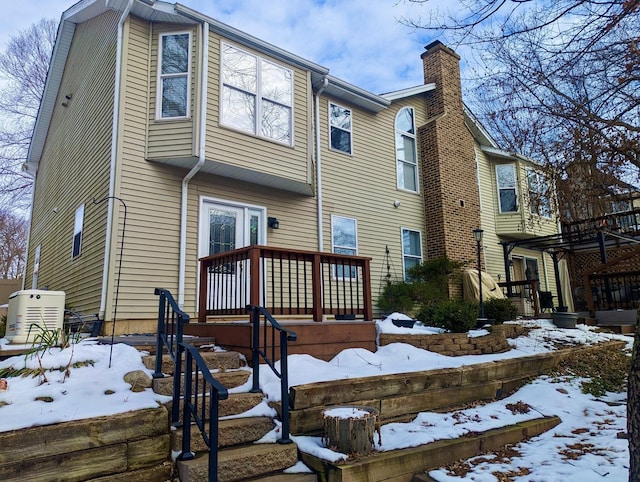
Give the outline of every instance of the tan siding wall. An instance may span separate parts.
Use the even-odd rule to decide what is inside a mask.
[[[418,96],[393,103],[390,108],[377,114],[371,114],[339,101],[323,96],[320,101],[320,127],[323,171],[324,213],[323,226],[325,251],[332,251],[331,228],[331,214],[357,219],[358,239],[358,254],[373,258],[371,269],[372,292],[374,299],[379,295],[382,282],[387,273],[385,257],[385,246],[389,247],[392,280],[403,280],[403,270],[401,228],[405,228],[422,232],[423,257],[426,243],[422,202],[422,195],[408,192],[397,189],[395,146],[395,116],[402,107],[414,106],[416,125],[424,124],[426,111],[423,97]],[[330,150],[329,145],[328,104],[330,100],[342,106],[352,109],[352,155]],[[396,200],[401,202],[400,208],[393,207]]]
[[[278,61],[271,59],[274,63],[292,69],[294,77],[294,104],[293,108],[294,124],[294,141],[292,147],[237,131],[220,125],[220,56],[221,38],[210,32],[209,41],[209,76],[207,130],[207,159],[213,160],[305,183],[311,183],[309,171],[312,148],[309,136],[311,121],[310,115],[312,94],[308,79],[307,72],[285,65]]]
[[[59,98],[53,114],[51,125],[39,168],[32,217],[32,225],[26,287],[31,288],[34,252],[37,246],[42,245],[38,287],[67,291],[67,306],[86,312],[97,312],[100,304],[100,290],[103,265],[106,207],[92,205],[92,198],[100,199],[108,194],[108,182],[110,151],[117,23],[118,17],[114,11],[77,26],[61,85]],[[81,256],[73,261],[71,256],[75,211],[82,203],[86,204]],[[66,94],[73,94],[67,108],[60,106]]]
[[[484,232],[483,241],[483,261],[486,267],[486,271],[496,280],[505,281],[506,277],[502,245],[499,244],[501,240],[509,240],[498,235],[499,229],[504,227],[505,219],[517,219],[512,226],[519,227],[521,232],[523,226],[521,213],[513,215],[499,213],[498,199],[495,174],[495,162],[488,158],[480,149],[476,147],[476,157],[478,164],[481,194],[482,211],[481,215]],[[538,262],[541,290],[557,292],[552,261],[549,255],[543,255],[538,251],[516,248],[511,253],[510,257],[521,257],[536,258]],[[554,231],[549,229],[549,222],[541,225],[534,222],[529,229],[534,231],[531,236],[553,234]],[[518,187],[520,196],[519,205],[522,211],[522,182]],[[524,167],[521,166],[518,174],[521,179],[524,174]]]
[[[180,199],[181,171],[145,161],[145,143],[148,124],[153,124],[153,104],[156,98],[153,94],[148,98],[140,93],[152,92],[150,85],[155,84],[155,71],[150,73],[150,66],[157,53],[157,31],[151,32],[151,25],[133,17],[127,25],[126,41],[129,48],[123,61],[124,73],[123,99],[124,107],[121,117],[120,163],[119,195],[127,204],[127,222],[118,305],[118,312],[127,318],[153,318],[157,311],[157,299],[153,292],[156,287],[168,288],[177,297],[179,248]],[[111,317],[115,286],[115,275],[119,258],[120,238],[123,220],[120,205],[114,204],[119,213],[118,223],[114,225],[114,242],[112,246],[112,262],[110,301],[107,317]],[[154,44],[150,47],[150,38],[154,38]]]
[[[200,57],[197,47],[197,30],[183,25],[173,25],[153,24],[151,34],[147,33],[146,37],[139,39],[148,43],[151,35],[151,51],[146,45],[143,51],[148,54],[146,58],[147,66],[150,60],[150,85],[141,93],[150,92],[148,99],[149,105],[148,117],[149,121],[149,141],[147,157],[151,159],[172,158],[189,158],[194,156],[194,146],[195,112],[194,103],[196,96],[197,75],[199,75],[198,65]],[[159,34],[179,31],[186,31],[191,32],[192,45],[191,52],[191,83],[190,110],[189,119],[183,120],[156,120],[156,103],[158,64]]]

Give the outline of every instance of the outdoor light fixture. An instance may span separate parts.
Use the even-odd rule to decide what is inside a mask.
[[[483,237],[483,230],[479,228],[473,230],[473,234],[476,242],[477,254],[477,268],[478,272],[479,294],[479,315],[478,320],[479,324],[486,321],[484,313],[482,286],[481,259],[481,245]]]
[[[279,229],[279,222],[277,218],[275,217],[268,217],[268,227],[272,229]]]

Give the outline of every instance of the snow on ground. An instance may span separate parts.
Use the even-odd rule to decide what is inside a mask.
[[[467,433],[487,430],[546,415],[557,415],[563,420],[559,426],[517,447],[508,458],[483,462],[478,458],[467,461],[472,471],[460,476],[447,475],[445,470],[432,471],[430,475],[439,482],[461,481],[488,482],[511,480],[515,482],[579,480],[583,482],[598,481],[625,481],[628,477],[628,441],[617,437],[618,432],[626,432],[626,394],[611,394],[601,400],[581,393],[579,379],[558,381],[542,376],[508,398],[485,405],[449,413],[422,412],[412,422],[383,425],[378,450],[390,450],[418,445],[441,439],[456,438]],[[72,363],[85,362],[65,376],[65,370],[46,371],[46,381],[41,377],[8,377],[8,390],[0,392],[0,432],[36,425],[48,424],[154,407],[168,400],[149,389],[134,394],[122,377],[129,371],[142,370],[151,374],[143,365],[139,351],[122,343],[113,346],[112,365],[109,369],[110,346],[84,339],[70,348],[46,350],[39,358],[12,357],[0,363],[0,368],[60,368]],[[510,341],[513,350],[501,354],[448,357],[400,343],[380,347],[375,353],[362,349],[347,349],[328,362],[305,355],[290,355],[289,360],[290,385],[349,378],[462,366],[547,352],[556,349],[556,343],[591,344],[614,339],[625,340],[631,349],[633,339],[628,336],[598,333],[583,324],[574,330],[558,329],[548,320],[533,320],[521,323],[533,329],[526,335]],[[305,451],[329,460],[341,460],[347,456],[323,448],[320,437],[294,437],[295,442]],[[413,329],[396,327],[390,320],[405,316],[396,313],[377,323],[378,331],[386,333],[439,333],[443,330],[417,324]],[[279,380],[267,370],[262,370],[260,383],[269,401],[279,400]],[[510,472],[512,479],[500,479],[491,472]],[[237,392],[245,391],[252,385],[250,380],[243,386],[230,391]],[[271,413],[268,404],[264,403],[255,410]],[[469,336],[482,336],[485,330],[473,330]],[[514,409],[523,407],[522,402],[530,406],[529,411]],[[5,339],[1,339],[0,349],[7,348]],[[263,441],[277,438],[277,434],[270,434]]]

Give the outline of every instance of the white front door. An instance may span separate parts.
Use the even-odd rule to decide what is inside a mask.
[[[199,257],[203,257],[222,253],[255,244],[264,244],[265,234],[264,222],[265,212],[264,208],[246,206],[209,200],[203,200],[201,204]],[[234,263],[228,263],[214,268],[215,286],[214,304],[219,307],[226,308],[243,308],[249,301],[249,292],[248,261],[238,261]]]

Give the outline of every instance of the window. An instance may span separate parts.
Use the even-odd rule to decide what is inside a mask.
[[[292,145],[292,118],[293,72],[287,69],[254,55],[223,43],[222,48],[222,85],[221,122],[225,125],[256,135]]]
[[[84,209],[85,207],[83,203],[76,209],[75,215],[73,241],[72,254],[72,258],[77,258],[81,254],[82,240],[83,225],[84,217]]]
[[[164,34],[160,35],[159,56],[159,89],[157,105],[157,117],[162,119],[187,117],[189,113],[190,73],[190,51],[191,37],[190,33],[181,33],[177,34]]]
[[[418,192],[416,137],[413,108],[405,107],[397,114],[395,124],[396,151],[397,169],[397,188],[415,192]]]
[[[340,216],[332,215],[332,249],[335,254],[357,255],[357,223],[355,219]],[[342,265],[337,265],[335,273],[336,278],[348,278],[355,279],[357,275],[356,267],[349,268]]]
[[[536,214],[546,218],[551,218],[551,206],[548,188],[548,184],[546,176],[542,173],[531,169],[527,169],[527,180],[529,199],[529,205],[531,214]]]
[[[330,145],[331,149],[350,154],[352,153],[352,144],[351,140],[352,136],[351,110],[329,102],[330,136]]]
[[[501,164],[496,166],[496,173],[498,192],[500,213],[510,213],[518,211],[515,166],[514,164]]]
[[[405,280],[409,280],[408,270],[414,266],[419,265],[422,261],[422,256],[421,235],[420,231],[416,231],[403,228],[402,231],[402,241],[403,269]]]

